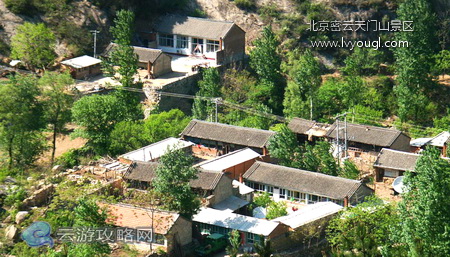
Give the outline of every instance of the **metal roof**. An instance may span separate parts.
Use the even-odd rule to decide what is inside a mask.
[[[169,148],[174,149],[180,149],[188,147],[194,145],[193,143],[182,140],[176,138],[171,137],[155,143],[133,151],[122,155],[121,157],[128,160],[135,161],[151,161],[156,159],[160,157],[166,153]]]
[[[92,66],[101,63],[101,60],[87,55],[82,56],[78,57],[72,59],[66,60],[62,62],[60,63],[64,65],[70,66],[77,69]]]
[[[308,205],[286,216],[283,216],[275,219],[272,221],[277,221],[289,226],[294,229],[304,225],[323,218],[334,214],[340,211],[343,207],[335,203],[331,202],[319,202],[314,204]]]
[[[256,218],[233,213],[217,210],[210,208],[201,208],[198,214],[194,215],[192,219],[193,221],[225,228],[234,229],[239,231],[244,232],[250,233],[258,235],[269,236],[280,224],[277,222],[260,219]]]
[[[232,213],[233,212],[249,204],[250,203],[242,199],[235,196],[231,196],[212,206],[213,208],[219,210]]]
[[[262,156],[249,148],[245,148],[223,155],[211,160],[208,160],[197,165],[204,169],[214,171],[223,171],[227,169],[256,158]]]

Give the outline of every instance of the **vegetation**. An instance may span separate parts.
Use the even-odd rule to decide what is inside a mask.
[[[381,256],[381,249],[393,246],[392,241],[390,241],[389,232],[398,220],[397,219],[395,207],[390,204],[386,204],[380,199],[373,198],[365,202],[354,207],[344,210],[331,221],[328,228],[327,238],[331,244],[334,256]]]
[[[416,166],[415,173],[407,173],[404,182],[405,192],[402,196],[403,200],[399,205],[399,217],[401,221],[397,239],[404,245],[409,256],[446,256],[450,254],[450,235],[448,234],[450,221],[450,207],[445,202],[450,189],[449,184],[450,165],[448,161],[440,157],[440,150],[433,148],[429,148],[418,160]]]
[[[181,149],[176,150],[172,149],[168,149],[168,152],[160,158],[159,164],[156,170],[156,177],[153,182],[154,187],[156,192],[162,194],[162,201],[166,207],[170,210],[179,212],[182,215],[188,218],[192,218],[192,215],[196,214],[200,207],[200,202],[196,195],[192,190],[189,184],[189,180],[197,178],[196,174],[200,171],[196,168],[192,167],[194,159],[191,155],[188,155]]]
[[[56,140],[57,134],[62,132],[65,126],[71,119],[71,110],[73,102],[73,97],[67,93],[67,86],[73,84],[74,82],[69,73],[58,74],[56,73],[46,72],[43,77],[38,81],[41,88],[44,107],[44,115],[46,122],[52,126],[52,145],[51,164],[53,164],[55,158],[56,144]]]
[[[215,68],[209,68],[202,71],[203,79],[198,82],[199,90],[195,96],[202,97],[220,97],[220,76],[218,70]],[[193,118],[204,120],[211,121],[215,121],[215,105],[212,101],[196,98],[192,107]]]
[[[266,217],[269,221],[270,220],[287,215],[287,206],[286,202],[282,201],[277,202],[273,201],[269,203],[269,204],[267,207],[267,212]]]
[[[24,24],[17,27],[17,34],[11,38],[11,56],[24,62],[30,69],[41,68],[45,68],[55,59],[56,55],[54,51],[55,37],[52,31],[42,23],[34,24],[26,22]]]
[[[138,57],[134,52],[132,45],[132,39],[134,32],[134,12],[126,10],[121,10],[116,13],[117,17],[113,20],[115,25],[111,27],[111,33],[114,39],[116,46],[111,49],[108,58],[103,59],[103,65],[104,71],[107,75],[120,82],[123,87],[131,87],[135,86],[134,80],[134,76],[137,72]]]
[[[230,254],[230,257],[237,257],[238,253],[239,253],[239,249],[241,242],[240,235],[239,231],[235,230],[232,230],[229,234],[229,239],[230,245],[226,247],[226,251],[229,256]]]

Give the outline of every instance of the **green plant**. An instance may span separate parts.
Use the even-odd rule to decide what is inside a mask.
[[[235,230],[232,230],[229,234],[229,239],[230,245],[226,248],[226,252],[231,256],[229,257],[236,257],[239,251],[240,243],[240,236],[239,231]]]
[[[234,1],[236,5],[236,6],[242,9],[252,9],[256,7],[255,2],[255,0],[236,0]]]
[[[4,199],[4,203],[6,206],[17,207],[20,205],[23,200],[27,197],[27,193],[24,188],[20,187],[16,189],[9,189],[6,198]]]
[[[67,168],[71,168],[80,164],[80,151],[77,149],[72,149],[62,155],[56,159],[56,164],[62,165],[63,167]]]
[[[268,206],[267,209],[267,213],[266,218],[270,220],[273,219],[283,216],[287,215],[287,206],[286,202],[282,201],[276,202],[272,201]]]
[[[269,193],[265,192],[261,193],[254,197],[253,202],[256,206],[265,208],[272,202],[272,198],[271,200]]]

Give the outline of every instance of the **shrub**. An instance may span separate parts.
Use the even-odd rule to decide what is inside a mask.
[[[20,187],[14,190],[9,190],[8,194],[4,200],[4,204],[7,206],[13,206],[18,207],[21,203],[27,196],[27,193],[24,188]]]
[[[254,205],[259,206],[257,207],[262,207],[266,208],[272,201],[269,194],[270,193],[264,192],[263,193],[256,196],[255,197],[253,201]]]
[[[287,215],[287,206],[286,202],[282,201],[278,202],[272,202],[268,205],[267,209],[267,213],[266,218],[270,220],[273,219],[283,216]]]
[[[255,0],[236,0],[234,1],[236,5],[236,6],[240,8],[241,9],[252,9],[256,7],[255,2]]]
[[[80,164],[80,151],[77,149],[72,149],[62,155],[56,159],[56,164],[62,165],[63,167],[67,168],[71,168]]]
[[[4,2],[7,8],[12,12],[16,14],[28,14],[30,13],[31,1],[29,0],[5,0]]]

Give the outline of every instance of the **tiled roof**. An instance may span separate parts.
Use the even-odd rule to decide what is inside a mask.
[[[327,175],[316,172],[308,171],[257,161],[249,168],[243,176],[246,180],[265,184],[290,190],[317,195],[334,199],[343,199],[347,196],[350,198],[356,191],[360,187],[364,185],[359,181]]]
[[[128,180],[133,180],[145,182],[151,182],[156,176],[156,169],[159,164],[156,162],[148,162],[136,161],[131,164],[129,170],[125,173],[124,178]],[[221,178],[226,175],[222,172],[216,172],[201,170],[197,175],[197,179],[190,180],[190,186],[193,188],[199,188],[205,190],[214,190]]]
[[[300,118],[292,118],[288,125],[289,129],[291,129],[294,133],[301,134],[307,134],[307,131],[314,126],[315,122],[313,121]]]
[[[149,48],[143,47],[134,46],[133,45],[134,53],[138,56],[139,62],[148,62],[153,63],[158,59],[161,54],[163,54],[162,50],[158,49]],[[109,56],[111,51],[118,45],[114,43],[110,43],[102,55],[106,57],[108,57]]]
[[[374,162],[374,167],[391,169],[405,171],[414,171],[417,161],[420,156],[419,154],[410,153],[406,152],[383,148],[379,154],[375,163]]]
[[[202,121],[194,119],[188,125],[181,134],[182,136],[186,136],[190,137],[222,142],[244,146],[261,148],[266,146],[271,136],[272,136],[276,133],[272,131],[250,128],[242,127],[230,125],[225,124]]]
[[[223,21],[218,21],[209,19],[184,16],[172,15],[168,15],[161,18],[155,25],[155,30],[161,33],[172,34],[202,38],[219,40],[221,37],[224,38],[233,26],[237,26],[233,22]]]
[[[402,133],[401,131],[393,129],[377,127],[373,126],[347,123],[347,136],[348,140],[352,142],[356,142],[364,144],[385,147],[390,147],[394,142]],[[336,138],[337,126],[335,122],[328,131],[326,136],[330,138]],[[344,126],[344,122],[340,122],[339,125],[342,129],[340,133],[340,137],[344,138],[344,132],[343,130]]]
[[[154,217],[153,224],[153,232],[164,235],[168,233],[171,228],[180,216],[179,214],[172,212],[156,210],[152,215],[151,209],[136,207],[131,205],[121,204],[111,204],[99,203],[98,205],[102,208],[106,208],[108,216],[107,221],[108,223],[112,223],[114,226],[130,228],[148,227],[152,227],[152,216]]]

